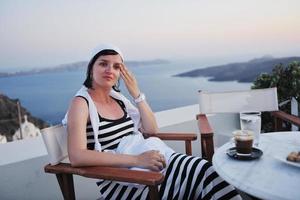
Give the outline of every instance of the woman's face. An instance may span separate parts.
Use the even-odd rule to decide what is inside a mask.
[[[120,68],[123,63],[121,58],[120,55],[104,55],[98,57],[93,66],[92,72],[93,80],[92,82],[93,88],[101,87],[109,89],[116,84],[119,78],[120,74]]]

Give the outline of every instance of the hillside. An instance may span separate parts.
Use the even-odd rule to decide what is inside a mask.
[[[295,57],[275,58],[267,56],[269,57],[264,57],[251,60],[247,62],[231,63],[223,65],[214,66],[198,69],[174,75],[174,76],[179,77],[209,77],[209,81],[228,81],[249,82],[253,82],[257,76],[263,73],[267,73],[271,72],[275,65],[281,63],[285,65],[291,62],[296,61],[300,61],[300,57]]]
[[[6,136],[9,142],[11,140],[12,136],[19,127],[17,104],[18,99],[11,99],[8,97],[0,93],[0,134]],[[49,126],[47,123],[42,120],[31,115],[25,108],[21,106],[21,113],[22,117],[26,114],[28,118],[28,121],[34,124],[41,129],[46,127]]]
[[[79,62],[70,63],[66,64],[62,64],[57,66],[48,67],[44,68],[35,68],[31,70],[22,71],[10,72],[0,72],[0,79],[1,77],[18,76],[23,75],[38,74],[52,72],[72,71],[84,69],[87,67],[88,63],[87,61],[81,61]],[[161,59],[153,59],[155,60],[137,61],[127,61],[124,63],[128,66],[135,67],[139,67],[143,66],[161,64],[165,64],[169,63],[169,61]]]

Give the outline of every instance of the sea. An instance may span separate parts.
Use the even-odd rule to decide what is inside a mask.
[[[198,103],[198,90],[209,91],[225,91],[249,89],[252,83],[239,83],[235,81],[217,82],[209,81],[209,78],[201,77],[192,78],[186,77],[174,77],[176,74],[199,68],[204,66],[196,63],[176,62],[171,62],[167,64],[157,64],[142,66],[128,67],[134,74],[139,84],[140,89],[146,96],[148,102],[154,112],[165,110]],[[58,72],[50,72],[38,74],[24,75],[15,76],[0,78],[0,92],[11,98],[20,100],[22,106],[26,108],[33,116],[40,118],[52,125],[60,123],[66,112],[70,102],[77,90],[80,89],[85,78],[86,70],[82,70]],[[130,97],[122,80],[120,86],[121,92],[130,99]]]

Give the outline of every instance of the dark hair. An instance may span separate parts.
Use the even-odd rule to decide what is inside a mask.
[[[100,56],[111,55],[119,55],[116,51],[107,49],[99,52],[91,59],[88,65],[86,74],[86,78],[83,84],[85,86],[90,89],[94,89],[92,87],[92,72],[93,66],[96,61]],[[118,83],[112,87],[115,91],[120,92],[119,87],[119,81],[118,79]]]

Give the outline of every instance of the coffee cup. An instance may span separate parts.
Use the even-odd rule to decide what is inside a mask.
[[[242,156],[247,156],[251,155],[252,151],[252,147],[254,138],[254,135],[252,131],[248,130],[237,130],[233,132],[234,137],[234,141],[236,149],[237,155]]]

